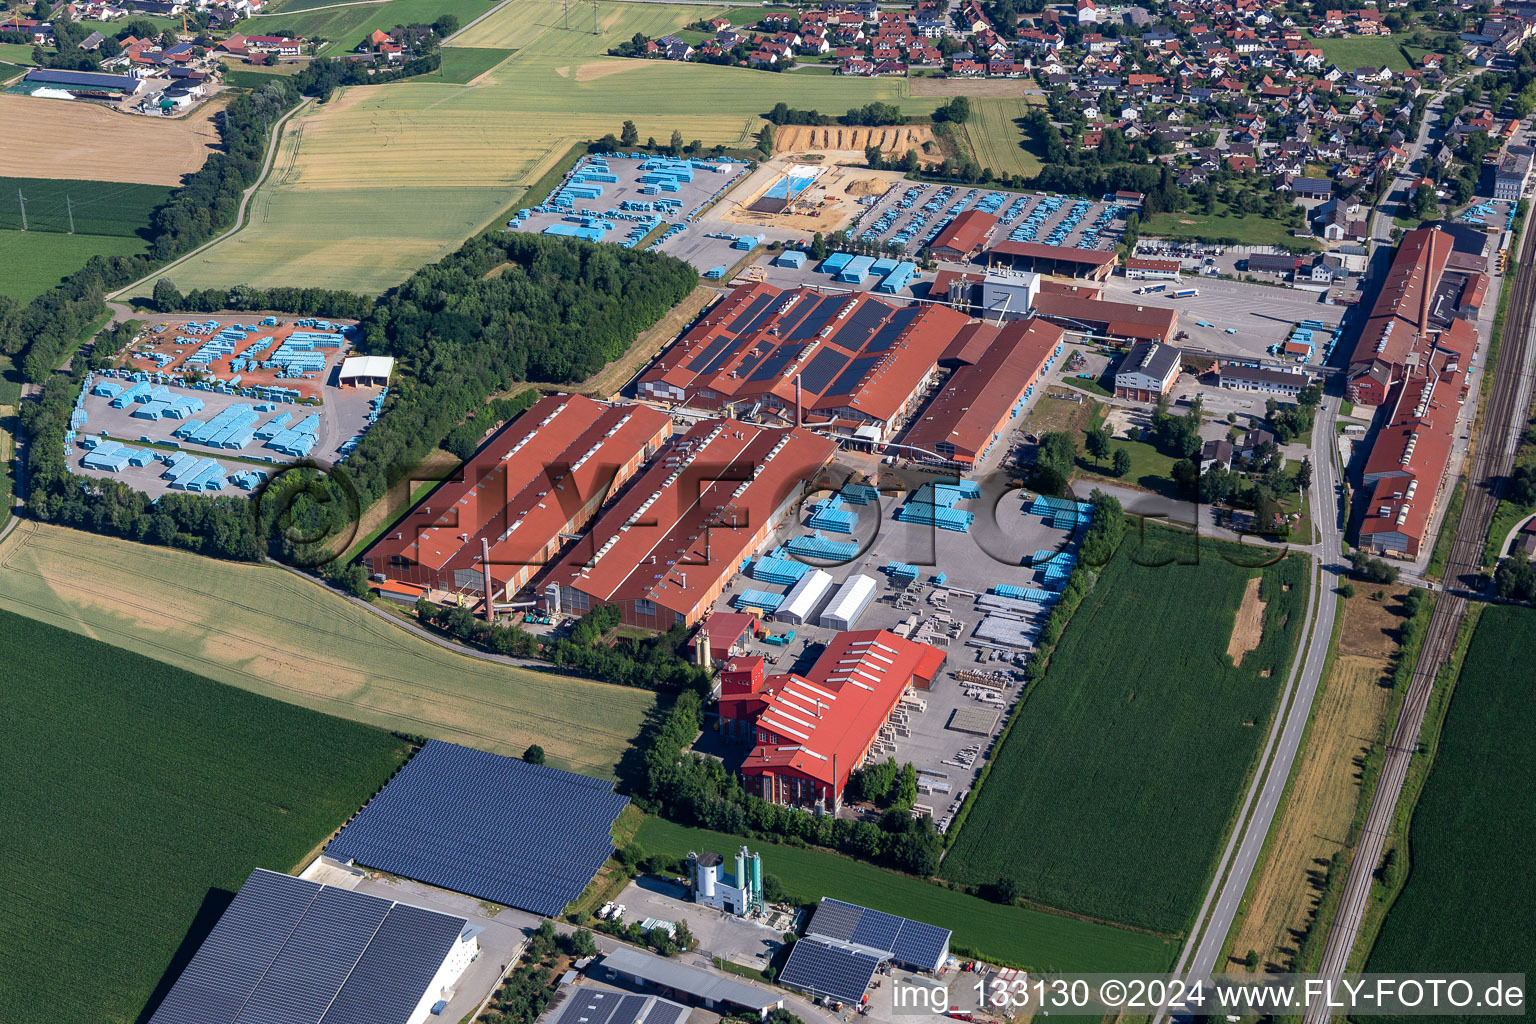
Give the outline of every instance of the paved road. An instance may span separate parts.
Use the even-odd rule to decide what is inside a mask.
[[[1276,720],[1267,740],[1262,770],[1257,773],[1247,793],[1239,821],[1223,853],[1216,876],[1204,900],[1190,938],[1175,967],[1175,972],[1195,980],[1226,968],[1218,960],[1260,855],[1301,745],[1326,662],[1336,611],[1334,593],[1341,564],[1343,511],[1335,497],[1341,476],[1334,442],[1337,399],[1329,396],[1321,403],[1314,427],[1313,446],[1316,456],[1313,493],[1320,543],[1308,546],[1292,546],[1313,556],[1308,619],[1311,624],[1310,638],[1299,647]]]
[[[1343,974],[1352,955],[1379,864],[1412,759],[1417,751],[1420,731],[1437,674],[1451,652],[1464,617],[1468,597],[1482,595],[1481,557],[1503,477],[1509,471],[1530,402],[1536,342],[1532,312],[1536,302],[1536,239],[1527,226],[1519,245],[1519,269],[1509,286],[1513,288],[1503,344],[1488,403],[1483,435],[1479,440],[1463,508],[1455,534],[1445,576],[1446,592],[1437,603],[1428,628],[1424,647],[1387,748],[1386,757],[1351,864],[1339,910],[1331,923],[1319,972],[1330,977]],[[1306,1024],[1326,1024],[1332,1013],[1327,1007],[1316,1007],[1305,1016]]]

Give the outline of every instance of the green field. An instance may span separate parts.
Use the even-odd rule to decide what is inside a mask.
[[[0,177],[0,230],[21,230],[21,206],[16,197],[19,190],[24,196],[27,228],[33,231],[135,237],[146,228],[153,211],[166,202],[173,189],[167,186],[114,182]]]
[[[960,883],[984,884],[1011,876],[1026,898],[1068,911],[1170,934],[1187,929],[1202,897],[1270,722],[1293,655],[1306,610],[1306,560],[1298,554],[1262,572],[1263,635],[1237,668],[1227,652],[1248,581],[1258,572],[1230,564],[1222,554],[1242,557],[1236,546],[1201,540],[1196,564],[1137,565],[1194,553],[1190,536],[1148,525],[1146,541],[1160,545],[1156,557],[1139,550],[1133,533],[1106,567],[1070,623],[1043,677],[1032,686],[947,859],[942,874]]]
[[[23,43],[0,43],[0,61],[22,66],[33,66],[32,53],[33,46]],[[9,78],[11,73],[19,74],[19,72],[13,72],[7,73],[7,69],[0,69],[0,78]]]
[[[534,742],[544,746],[551,765],[609,778],[656,702],[651,692],[479,660],[449,652],[276,567],[233,563],[27,521],[0,546],[0,607],[135,650],[217,681],[379,727],[438,738],[516,756]]]
[[[749,849],[762,852],[764,871],[782,882],[796,903],[807,904],[829,896],[952,929],[954,947],[1033,969],[1057,969],[1069,971],[1156,971],[1166,969],[1178,948],[1168,939],[992,902],[826,852],[748,840]],[[646,817],[635,839],[646,852],[681,856],[691,851],[731,852],[744,842],[740,837],[682,826],[656,817]]]
[[[327,53],[350,50],[376,29],[390,29],[397,25],[417,23],[430,24],[443,14],[455,14],[464,25],[493,7],[492,0],[387,0],[370,4],[290,4],[276,12],[259,14],[251,19],[252,32],[261,33],[279,31],[292,32],[309,39],[332,40],[332,45],[321,51]]]
[[[1398,39],[1392,36],[1348,36],[1339,38],[1323,38],[1312,41],[1322,50],[1327,60],[1348,73],[1359,67],[1379,68],[1384,65],[1395,71],[1409,70],[1410,64],[1402,52]]]
[[[564,28],[561,6],[553,0],[517,0],[455,40],[454,46],[518,51],[467,86],[447,83],[436,76],[346,90],[327,104],[313,106],[287,125],[272,176],[257,192],[248,227],[170,274],[185,289],[246,283],[264,286],[295,283],[376,293],[399,283],[420,266],[442,257],[499,216],[577,142],[618,132],[624,119],[633,119],[642,138],[667,139],[674,129],[707,145],[753,146],[765,112],[780,100],[797,107],[842,110],[876,100],[899,103],[909,113],[929,113],[943,98],[909,98],[904,80],[789,76],[747,69],[605,57],[606,49],[640,31],[656,36],[717,12],[715,8],[646,3],[615,4],[600,9],[602,34]]]
[[[0,293],[25,302],[59,283],[62,278],[78,270],[94,255],[133,255],[146,251],[148,245],[140,238],[96,235],[71,235],[40,231],[0,230]]]
[[[499,64],[512,55],[513,51],[489,48],[449,46],[441,49],[442,64],[438,76],[439,81],[454,84],[465,84]]]
[[[1032,147],[1033,140],[1017,122],[1027,114],[1032,104],[1028,98],[985,98],[971,97],[971,118],[963,128],[975,159],[982,168],[989,168],[997,175],[1022,175],[1033,177],[1041,171],[1041,158]]]
[[[1536,960],[1536,885],[1524,868],[1536,837],[1536,705],[1536,688],[1531,687],[1530,652],[1536,644],[1536,610],[1494,605],[1482,613],[1449,706],[1434,761],[1413,816],[1409,834],[1410,872],[1405,886],[1390,909],[1364,969],[1372,972],[1527,971]]]
[[[1282,246],[1293,249],[1317,249],[1316,240],[1293,237],[1288,227],[1259,213],[1244,216],[1221,213],[1208,215],[1186,211],[1156,214],[1142,223],[1141,232],[1142,236],[1197,240],[1235,240],[1236,244]]]
[[[0,705],[8,729],[0,761],[5,782],[4,828],[0,828],[0,885],[6,896],[6,913],[0,916],[0,948],[6,949],[6,968],[0,972],[0,1018],[10,1024],[51,1024],[63,1020],[121,1024],[135,1021],[186,939],[198,940],[231,894],[256,866],[291,872],[390,777],[408,749],[390,734],[224,686],[131,652],[0,611]]]

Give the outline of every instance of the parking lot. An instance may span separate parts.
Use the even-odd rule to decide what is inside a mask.
[[[1176,341],[1179,348],[1202,354],[1251,358],[1271,358],[1268,349],[1287,340],[1295,324],[1305,320],[1319,321],[1331,329],[1337,326],[1346,308],[1324,303],[1318,294],[1284,287],[1208,278],[1191,277],[1180,283],[1139,281],[1116,276],[1104,282],[1104,297],[1111,300],[1169,307],[1179,310],[1179,330],[1188,334]],[[1193,288],[1199,292],[1194,297],[1172,298],[1173,292]],[[1163,291],[1138,295],[1138,289],[1164,284]],[[1313,362],[1321,362],[1323,353],[1317,350]]]
[[[714,267],[731,267],[751,250],[733,248],[740,237],[761,234],[735,225],[734,229],[699,214],[747,175],[747,165],[726,159],[673,160],[662,157],[609,154],[584,157],[540,205],[520,212],[508,225],[509,229],[540,233],[562,233],[634,247],[642,242],[687,261],[705,274]]]
[[[881,628],[947,650],[946,666],[929,690],[916,690],[903,701],[873,755],[912,763],[919,773],[919,806],[930,809],[937,824],[945,828],[969,788],[1008,711],[1019,695],[1020,669],[1031,647],[1025,638],[1012,645],[976,633],[987,612],[976,599],[999,584],[1042,589],[1044,569],[1020,564],[1037,553],[1067,550],[1073,535],[1028,512],[1035,495],[1014,491],[961,500],[953,507],[975,515],[969,532],[960,533],[893,518],[907,493],[882,494],[879,504],[843,506],[859,512],[852,535],[824,533],[828,540],[856,542],[861,550],[847,561],[833,566],[810,558],[838,583],[857,573],[872,577],[878,584],[877,597],[854,624],[855,629]],[[837,631],[816,625],[814,613],[807,623],[766,622],[770,634],[796,633],[793,641],[783,646],[750,640],[749,652],[766,657],[769,672],[807,671]],[[746,589],[782,593],[791,589],[742,576],[733,581],[717,606],[725,611]],[[762,554],[814,531],[804,524],[808,509],[770,538]],[[1041,624],[1048,609],[1041,608],[1018,619],[994,619],[992,623],[1029,633]],[[909,583],[883,571],[890,562],[916,567],[918,579]]]

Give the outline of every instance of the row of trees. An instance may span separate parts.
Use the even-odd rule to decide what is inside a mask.
[[[680,626],[661,634],[643,638],[629,637],[607,640],[608,635],[620,622],[617,608],[598,607],[581,618],[566,637],[553,640],[541,638],[516,625],[491,625],[462,605],[437,605],[423,598],[417,601],[414,612],[423,624],[433,625],[465,643],[508,656],[543,659],[562,670],[615,684],[671,693],[687,691],[702,695],[710,692],[710,675],[685,657],[686,631]],[[360,567],[348,567],[346,571],[353,580],[362,576]],[[362,577],[361,587],[366,593],[367,581]]]

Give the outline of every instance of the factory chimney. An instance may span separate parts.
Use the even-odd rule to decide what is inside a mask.
[[[802,382],[801,379],[801,374],[797,372],[795,378],[795,425],[797,428],[803,426]]]
[[[481,539],[481,553],[483,584],[485,600],[485,616],[488,623],[494,624],[494,600],[493,585],[490,570],[488,540],[485,536]]]

